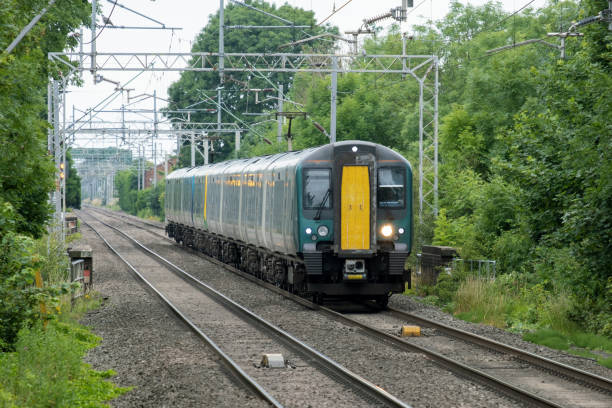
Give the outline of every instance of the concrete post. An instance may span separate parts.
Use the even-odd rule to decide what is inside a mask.
[[[191,131],[191,167],[195,167],[195,132],[193,131]]]
[[[92,35],[91,46],[91,63],[90,72],[92,73],[94,84],[96,84],[96,52],[97,54],[96,47],[96,28],[97,6],[97,0],[92,0],[92,7],[91,30]]]
[[[423,224],[423,207],[424,203],[423,188],[424,173],[423,160],[424,153],[423,138],[423,99],[424,87],[423,80],[420,80],[419,83],[419,223]]]
[[[157,105],[156,90],[154,90],[154,121],[153,150],[153,159],[154,163],[153,180],[153,184],[155,188],[157,185],[157,143],[155,143],[157,139],[158,128]]]
[[[222,117],[222,96],[221,89],[224,83],[224,0],[220,0],[219,17],[219,69],[220,85],[218,89],[217,100],[218,104],[217,109],[217,129],[221,129]]]
[[[61,223],[61,204],[60,183],[59,176],[61,156],[60,143],[60,133],[59,126],[60,122],[59,117],[59,86],[58,81],[53,81],[53,131],[54,151],[56,183],[56,187],[54,196],[55,206],[55,220],[58,224]],[[62,228],[59,224],[57,227]]]
[[[61,161],[63,169],[64,177],[60,179],[60,183],[62,198],[62,231],[64,237],[65,235],[65,227],[66,199],[66,178],[68,174],[67,172],[68,170],[66,162],[67,139],[66,134],[66,95],[62,89],[62,117],[61,148],[62,156]]]
[[[330,138],[330,143],[336,143],[336,114],[337,92],[337,84],[338,64],[337,57],[332,57],[332,62],[331,95],[331,99]]]
[[[240,131],[235,131],[235,155],[237,159],[239,154],[241,138]]]
[[[141,189],[140,167],[141,166],[140,159],[140,145],[138,145],[137,165],[137,190],[140,191]]]
[[[204,152],[204,164],[209,164],[209,142],[208,138],[205,137],[203,140]]]
[[[164,163],[164,167],[165,173],[164,171],[165,176],[164,179],[167,179],[168,173],[168,155],[166,152],[165,157]]]
[[[277,128],[277,141],[279,144],[282,143],[282,132],[283,116],[279,115],[277,121],[278,119]],[[278,111],[280,114],[283,110],[283,84],[280,84],[278,90]]]

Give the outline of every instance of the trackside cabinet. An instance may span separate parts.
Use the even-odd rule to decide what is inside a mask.
[[[90,246],[81,246],[73,248],[69,248],[68,253],[71,263],[71,279],[73,282],[82,280],[84,293],[90,291],[93,286],[93,252]]]

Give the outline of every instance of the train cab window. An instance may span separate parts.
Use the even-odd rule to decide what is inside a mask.
[[[378,181],[377,192],[378,206],[384,208],[403,208],[405,204],[405,195],[404,191],[405,181],[405,172],[403,168],[399,167],[384,167],[378,169]]]
[[[303,203],[304,209],[317,209],[322,208],[324,209],[331,208],[331,169],[304,169],[304,182]]]

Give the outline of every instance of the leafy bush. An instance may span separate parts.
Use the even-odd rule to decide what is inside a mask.
[[[22,329],[19,333],[14,352],[0,354],[0,376],[3,380],[0,386],[0,405],[5,406],[50,407],[73,407],[77,406],[98,407],[107,407],[104,402],[126,392],[130,388],[119,388],[105,380],[115,374],[111,371],[97,372],[81,361],[87,350],[96,346],[100,339],[82,327],[54,321],[49,324],[46,330],[42,329],[41,324]]]
[[[48,285],[43,288],[34,287],[35,271],[40,269],[46,265],[46,261],[35,250],[35,242],[30,238],[10,232],[3,236],[0,242],[0,350],[12,350],[19,330],[32,324],[41,317],[38,308],[40,302],[44,302],[49,307],[53,307],[59,304],[59,295],[68,292],[69,286],[65,284],[55,285]]]
[[[164,219],[164,208],[165,186],[163,180],[155,187],[150,187],[143,190],[137,190],[137,182],[136,173],[132,170],[126,170],[118,173],[115,179],[115,186],[119,195],[118,203],[121,210],[140,217],[147,218],[155,217],[158,219]]]

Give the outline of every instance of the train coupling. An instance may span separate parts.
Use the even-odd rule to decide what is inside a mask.
[[[343,279],[346,281],[365,281],[367,278],[367,274],[365,266],[365,261],[362,259],[347,259],[345,261],[343,273]]]

